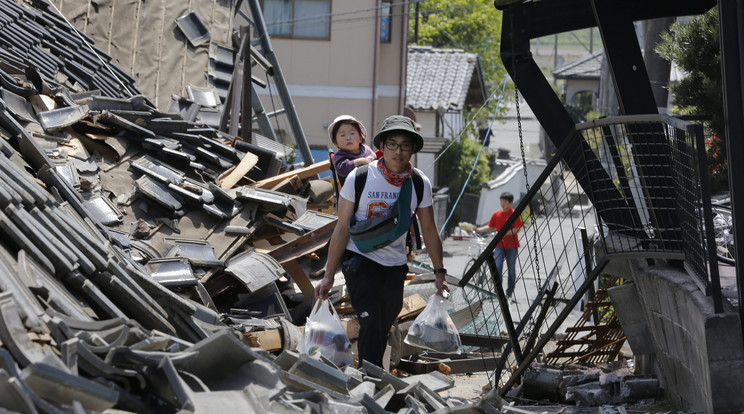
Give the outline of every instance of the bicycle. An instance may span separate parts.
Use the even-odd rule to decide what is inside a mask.
[[[482,253],[485,247],[488,243],[488,236],[482,236],[474,231],[470,232],[470,242],[468,246],[467,253],[469,260],[467,261],[463,271],[463,277],[467,272],[474,264],[477,259]],[[476,285],[482,285],[491,279],[490,278],[487,262],[484,262],[471,279],[469,283]]]
[[[712,205],[714,234],[716,246],[716,253],[719,261],[734,266],[736,261],[735,257],[732,214],[730,207],[723,205],[717,205]]]

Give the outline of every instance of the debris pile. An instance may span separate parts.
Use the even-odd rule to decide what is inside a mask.
[[[525,373],[523,384],[510,392],[510,396],[518,396],[530,400],[538,400],[573,404],[579,406],[601,406],[609,404],[621,404],[636,403],[643,400],[655,400],[663,397],[663,391],[657,378],[649,376],[634,375],[623,360],[610,363],[591,368],[578,365],[570,365],[559,369],[548,365],[533,364]]]
[[[376,412],[389,411],[422,412],[479,406],[457,398],[442,398],[437,392],[453,386],[452,380],[437,373],[398,378],[368,363],[362,371],[297,354],[296,324],[302,324],[312,305],[313,288],[308,275],[323,270],[322,251],[336,223],[336,217],[325,212],[331,204],[333,186],[316,175],[328,169],[328,161],[280,173],[282,145],[260,137],[248,144],[214,129],[194,115],[204,104],[177,97],[172,112],[160,112],[137,91],[132,78],[113,65],[110,58],[40,1],[37,6],[0,0],[0,283],[0,408],[24,413],[99,412],[112,409],[143,413],[231,409],[249,412]],[[255,334],[280,327],[283,334],[274,353],[257,347]]]

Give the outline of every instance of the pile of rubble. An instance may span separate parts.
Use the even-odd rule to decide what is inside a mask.
[[[652,401],[663,398],[663,391],[657,378],[645,375],[634,375],[628,367],[625,361],[621,360],[595,367],[589,367],[578,365],[570,365],[560,368],[538,364],[533,364],[525,373],[523,383],[509,393],[510,396],[533,400],[572,404],[581,407],[594,407],[606,405],[630,404],[645,400]]]
[[[337,221],[327,212],[333,192],[330,182],[315,178],[329,167],[327,161],[279,174],[283,145],[265,141],[244,142],[210,127],[193,114],[209,102],[177,98],[174,112],[160,112],[138,93],[132,78],[116,68],[105,53],[88,45],[94,43],[72,29],[42,1],[34,5],[0,0],[0,273],[0,408],[23,413],[98,412],[112,409],[135,412],[214,411],[228,409],[249,412],[431,412],[439,410],[494,411],[488,402],[441,397],[437,392],[452,386],[450,378],[435,373],[401,379],[367,363],[362,371],[347,366],[343,372],[328,361],[309,358],[292,351],[297,341],[286,335],[275,353],[251,345],[251,333],[280,326],[289,333],[304,321],[312,303],[313,288],[308,275],[322,270],[321,253]]]

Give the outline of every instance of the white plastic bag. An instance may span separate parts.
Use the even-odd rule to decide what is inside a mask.
[[[353,364],[353,357],[351,349],[351,344],[345,330],[335,309],[329,301],[325,299],[316,302],[310,315],[307,319],[305,327],[302,345],[301,352],[311,356],[317,357],[321,355],[327,358],[340,368]]]
[[[449,353],[460,353],[461,340],[457,329],[449,315],[448,310],[451,306],[449,300],[441,296],[434,294],[428,300],[427,306],[424,309],[417,317],[409,329],[404,341],[407,344],[427,349],[438,352]]]

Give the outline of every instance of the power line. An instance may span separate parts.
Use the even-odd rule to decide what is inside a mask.
[[[379,7],[355,10],[344,12],[325,14],[275,21],[270,23],[266,23],[267,26],[271,26],[300,23],[307,24],[321,22],[327,20],[334,23],[372,20],[376,18],[375,16],[368,16],[339,19],[334,19],[334,17],[377,11],[388,7],[392,7],[415,4],[425,0],[411,0],[395,3],[385,4]],[[479,4],[463,6],[442,9],[429,10],[421,13],[427,15],[462,9],[470,9],[484,6]],[[388,17],[395,17],[408,15],[411,13],[391,13]]]

